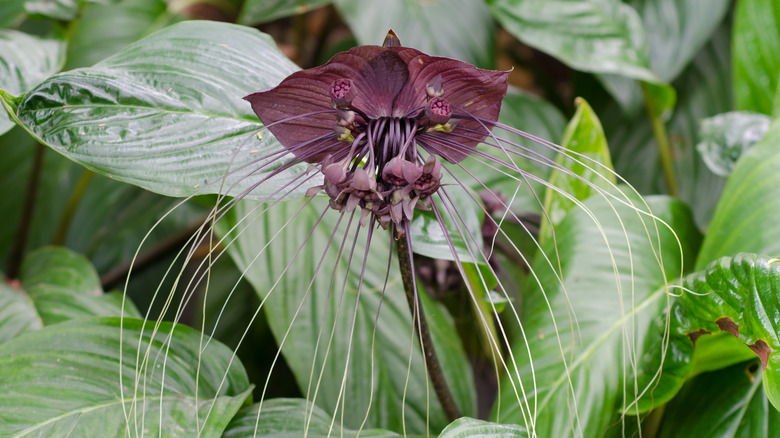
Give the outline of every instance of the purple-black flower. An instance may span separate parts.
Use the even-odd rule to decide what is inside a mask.
[[[383,46],[360,46],[335,55],[326,65],[294,73],[275,88],[246,96],[254,111],[287,151],[291,152],[298,160],[318,165],[325,178],[321,187],[329,197],[332,208],[349,212],[360,207],[362,224],[370,217],[386,228],[393,222],[402,230],[412,220],[415,208],[430,206],[429,197],[439,189],[442,177],[440,159],[456,164],[467,157],[490,133],[490,128],[496,123],[502,100],[507,90],[507,72],[482,70],[461,61],[427,55],[415,49],[400,46],[397,37],[391,30]]]

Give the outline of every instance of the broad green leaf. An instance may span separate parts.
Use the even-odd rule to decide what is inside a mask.
[[[708,169],[695,149],[701,119],[732,110],[730,75],[729,30],[724,25],[716,32],[711,40],[674,83],[674,87],[679,91],[676,108],[666,126],[667,133],[676,161],[678,193],[680,198],[691,206],[697,223],[702,229],[706,229],[726,180],[714,174]],[[649,120],[644,112],[635,118],[628,118],[615,106],[600,114],[612,151],[612,158],[616,171],[642,193],[656,193],[665,191],[657,147]]]
[[[650,70],[647,37],[640,17],[632,7],[616,0],[555,0],[489,0],[489,4],[495,18],[511,33],[522,42],[549,54],[573,68],[582,71],[601,73],[612,73],[631,78],[653,82],[660,82],[658,76]]]
[[[0,332],[11,337],[0,337],[0,342],[5,341],[25,331],[55,324],[72,319],[80,319],[98,316],[119,316],[140,317],[140,313],[130,301],[123,303],[122,295],[117,292],[103,294],[95,269],[85,257],[61,247],[47,247],[31,252],[24,260],[19,277],[18,288],[4,287],[1,300],[5,302],[4,310],[0,315]]]
[[[118,52],[127,45],[135,41],[160,25],[161,21],[166,18],[167,6],[164,0],[124,0],[115,4],[88,4],[83,8],[80,19],[72,24],[70,28],[71,34],[69,41],[66,69],[71,69],[90,66]]]
[[[518,425],[509,425],[493,423],[466,417],[462,417],[446,427],[439,436],[439,438],[467,438],[476,436],[490,438],[524,438],[528,436],[527,431],[522,427]]]
[[[29,296],[21,290],[0,282],[0,343],[5,342],[19,335],[24,332],[36,330],[42,328],[42,323]]]
[[[24,5],[26,14],[35,16],[38,15],[56,20],[67,21],[74,20],[78,13],[80,0],[26,0]]]
[[[702,120],[699,136],[700,140],[697,146],[697,150],[701,155],[708,168],[718,175],[726,177],[731,173],[738,159],[751,147],[763,138],[769,128],[771,120],[768,116],[757,113],[737,111],[722,114]]]
[[[767,403],[759,376],[760,365],[754,361],[735,365],[728,368],[700,375],[685,385],[677,397],[668,404],[657,437],[662,438],[685,438],[696,436],[735,438],[763,437],[772,435],[773,431],[780,430],[780,413],[774,407]],[[728,387],[723,389],[727,381]]]
[[[457,166],[451,166],[449,169],[459,181],[477,192],[484,191],[488,189],[512,201],[512,210],[525,213],[541,211],[540,200],[544,191],[544,185],[531,179],[524,180],[514,173],[503,174],[484,164],[485,160],[479,160],[470,156]],[[550,103],[511,87],[503,101],[499,118],[499,123],[555,143],[559,143],[567,121],[561,112]],[[517,166],[546,181],[550,169],[546,161],[553,158],[556,153],[548,147],[540,145],[511,132],[496,128],[492,134],[500,139],[503,147],[507,148],[509,143],[519,145],[529,151],[528,157],[509,155]],[[502,161],[509,162],[508,154],[500,149],[493,147],[481,147],[481,150],[494,156]],[[531,185],[540,198],[535,197],[532,192],[521,187]]]
[[[267,132],[258,144],[255,133],[262,126],[241,96],[274,85],[297,68],[279,52],[271,39],[250,28],[214,22],[192,21],[174,25],[126,47],[122,51],[92,67],[59,74],[50,78],[21,98],[15,116],[36,137],[62,154],[101,174],[168,195],[181,196],[199,193],[228,192],[235,196],[281,166],[282,158],[263,168],[256,160],[281,147]],[[277,190],[284,180],[305,170],[302,166],[283,173],[249,195],[261,198]]]
[[[675,80],[705,44],[720,23],[728,10],[730,2],[726,0],[631,0],[626,2],[637,10],[647,31],[647,39],[649,50],[649,66],[664,81],[668,83]],[[616,75],[600,75],[599,80],[628,113],[637,115],[641,114],[643,95],[636,81]],[[659,93],[666,96],[662,99],[654,102],[656,106],[671,112],[674,107],[674,89],[667,85],[647,84],[648,86],[660,88]]]
[[[263,309],[286,360],[295,376],[302,394],[330,414],[341,418],[339,411],[345,412],[343,426],[357,430],[366,418],[365,427],[401,431],[404,414],[406,432],[414,434],[440,430],[448,424],[425,373],[418,343],[412,332],[412,321],[395,260],[388,269],[390,237],[388,231],[374,229],[366,259],[366,238],[370,228],[358,228],[358,218],[345,217],[339,224],[337,211],[328,209],[326,200],[316,196],[309,205],[299,201],[281,202],[266,212],[247,202],[240,203],[231,211],[232,219],[220,227],[222,234],[240,218],[245,218],[236,231],[242,230],[237,241],[228,246],[231,255],[264,302]],[[464,415],[473,415],[476,409],[475,392],[470,368],[446,310],[432,303],[425,293],[420,293],[439,360],[457,405]]]
[[[538,284],[532,278],[524,292],[521,318],[528,345],[519,337],[512,344],[517,370],[510,369],[501,383],[500,398],[492,417],[503,423],[528,424],[529,433],[539,436],[602,436],[611,426],[621,430],[619,411],[627,409],[645,388],[636,386],[631,377],[634,371],[636,356],[644,342],[650,322],[665,303],[667,282],[678,281],[685,267],[690,266],[700,238],[685,204],[666,197],[647,198],[651,211],[673,229],[678,239],[663,225],[610,198],[611,204],[601,196],[593,196],[582,207],[572,210],[556,229],[557,253],[553,249],[554,241],[548,240],[543,248],[551,260],[551,266],[540,256],[533,261]],[[535,413],[534,425],[524,422],[522,411],[526,399]],[[636,196],[628,196],[635,207],[647,209]],[[554,274],[561,268],[561,281]],[[554,255],[560,255],[560,265]]]
[[[484,219],[484,212],[476,194],[456,185],[452,187],[445,187],[440,193],[443,199],[435,199],[434,201],[445,223],[445,227],[441,226],[434,211],[415,211],[415,216],[410,226],[410,230],[413,240],[413,248],[414,252],[434,259],[455,260],[455,254],[461,262],[485,264],[485,259],[480,255],[483,247],[482,230],[482,223]]]
[[[24,5],[26,0],[7,0],[0,2],[0,28],[11,27],[19,21],[24,13]]]
[[[737,109],[772,114],[773,106],[773,98],[778,88],[780,76],[780,3],[766,0],[740,0],[737,4],[733,32],[733,85]]]
[[[297,14],[302,14],[323,6],[330,4],[332,0],[248,0],[244,2],[238,19],[238,23],[246,25],[254,25]]]
[[[0,29],[0,87],[11,94],[18,95],[31,89],[48,77],[61,69],[65,61],[65,41],[58,39],[36,37],[19,31],[8,29]],[[13,123],[3,111],[0,115],[0,135],[11,129]]]
[[[571,209],[577,207],[574,200],[583,201],[598,191],[598,188],[608,188],[616,184],[616,178],[613,172],[610,155],[603,129],[597,115],[584,99],[579,98],[576,102],[577,111],[566,127],[561,145],[566,151],[559,154],[554,162],[559,166],[552,171],[548,182],[557,189],[547,186],[544,202],[545,217],[541,220],[540,243],[552,236],[552,227],[557,226]]]
[[[184,326],[161,323],[153,335],[153,324],[134,319],[107,318],[67,322],[25,334],[0,346],[0,433],[7,437],[99,436],[103,437],[146,436],[187,437],[221,437],[222,432],[249,394],[251,388],[243,368],[227,348],[212,340],[201,353],[201,334]]]
[[[780,260],[753,254],[739,254],[732,258],[723,257],[711,263],[706,269],[686,278],[685,287],[696,293],[684,293],[679,300],[679,308],[673,309],[675,321],[673,329],[678,337],[699,336],[726,331],[736,336],[760,357],[763,367],[764,390],[776,409],[780,410],[780,360],[775,352],[780,350],[780,322],[776,317],[780,312]]]
[[[352,438],[362,437],[373,438],[386,438],[397,437],[401,435],[385,430],[373,429],[351,430],[340,426],[340,420],[337,416],[331,428],[333,418],[322,409],[309,403],[304,399],[269,399],[261,404],[257,403],[242,409],[231,422],[224,433],[223,438],[253,438],[257,437],[278,438],[294,438],[304,436],[315,438],[337,437]]]
[[[722,256],[729,256],[742,252],[749,252],[779,256],[780,252],[780,215],[780,152],[780,122],[775,121],[764,138],[740,158],[729,179],[716,210],[697,260],[697,269],[702,269],[712,261]]]
[[[415,48],[428,54],[458,59],[475,65],[482,68],[495,68],[495,26],[488,9],[483,2],[468,0],[430,0],[426,1],[408,0],[389,1],[381,0],[334,0],[335,5],[347,23],[360,44],[381,45],[389,29],[396,32],[404,46]]]

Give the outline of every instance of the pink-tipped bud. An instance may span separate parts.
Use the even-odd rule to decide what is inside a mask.
[[[442,125],[448,122],[452,114],[452,109],[445,99],[439,97],[435,97],[428,102],[425,109],[425,116],[429,119],[431,124],[436,125]]]
[[[442,79],[440,75],[439,75],[431,81],[426,85],[426,93],[429,98],[442,97],[444,93],[444,91],[442,83]]]
[[[340,79],[333,82],[331,86],[331,102],[334,109],[347,109],[356,95],[356,90],[351,80],[347,79]]]

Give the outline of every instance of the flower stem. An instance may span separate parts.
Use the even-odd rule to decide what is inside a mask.
[[[670,144],[668,138],[665,125],[661,117],[660,112],[655,106],[647,83],[640,81],[644,99],[650,119],[653,131],[658,147],[663,170],[668,192],[672,197],[678,197],[676,179]]]
[[[413,321],[416,320],[416,324],[413,324],[413,331],[419,328],[420,337],[419,338],[425,357],[428,373],[438,399],[449,421],[454,421],[462,416],[447,385],[442,369],[435,352],[432,339],[417,294],[411,249],[407,241],[407,233],[397,231],[395,237],[402,280]]]

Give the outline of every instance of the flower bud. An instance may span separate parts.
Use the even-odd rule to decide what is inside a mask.
[[[435,97],[429,101],[425,109],[425,114],[432,125],[443,125],[448,122],[452,114],[452,109],[445,99],[439,97]]]
[[[331,86],[331,103],[334,109],[347,109],[356,95],[356,90],[351,80],[347,79],[340,79],[333,82]]]

